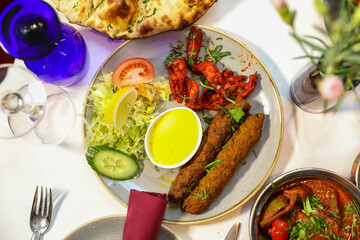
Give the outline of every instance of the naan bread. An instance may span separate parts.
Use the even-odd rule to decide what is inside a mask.
[[[199,19],[213,4],[217,0],[52,0],[58,10],[64,13],[71,23],[75,23],[86,27],[90,27],[98,31],[106,34],[113,39],[126,39],[141,38],[153,35],[164,31],[182,29],[190,25]]]

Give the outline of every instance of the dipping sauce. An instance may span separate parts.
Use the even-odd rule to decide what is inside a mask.
[[[177,108],[172,110],[165,112],[157,118],[154,121],[150,126],[147,135],[145,144],[147,144],[148,151],[147,152],[150,158],[155,164],[157,163],[164,166],[177,167],[176,165],[186,160],[189,160],[195,153],[200,144],[202,135],[201,126],[200,121],[195,112],[186,108]]]

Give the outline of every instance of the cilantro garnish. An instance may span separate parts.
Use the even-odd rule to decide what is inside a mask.
[[[302,212],[307,216],[309,216],[313,214],[317,214],[318,213],[316,209],[317,208],[319,208],[321,210],[323,207],[320,203],[321,200],[314,195],[312,196],[308,196],[305,202],[303,202],[303,208]]]
[[[245,114],[242,109],[241,107],[237,107],[239,108],[230,109],[228,110],[230,114],[235,120],[238,124],[240,120]]]
[[[170,49],[171,49],[168,56],[166,58],[164,62],[165,65],[170,65],[174,59],[178,58],[182,58],[184,54],[184,48],[183,50],[184,44],[182,41],[179,41],[178,40],[177,45],[173,46],[175,45],[170,44]]]
[[[97,5],[94,9],[94,12],[102,3],[106,0],[100,0],[102,1],[98,4]]]
[[[195,92],[194,96],[190,97],[187,97],[180,94],[180,90],[179,89],[178,95],[185,100],[187,99],[191,99],[190,100],[194,99],[198,91]]]
[[[360,230],[358,227],[358,222],[360,222],[360,207],[358,203],[357,203],[355,199],[353,199],[353,200],[344,205],[345,211],[345,219],[348,219],[352,221],[351,230],[351,237],[360,236]],[[352,217],[352,218],[349,217],[353,216]],[[358,233],[355,233],[356,232]]]
[[[112,29],[113,28],[110,22],[107,26],[107,28],[108,32],[110,27]]]
[[[241,118],[245,115],[245,114],[242,109],[241,107],[231,109],[227,110],[222,106],[218,104],[215,104],[215,106],[221,110],[226,114],[228,114],[234,118],[237,124],[238,123],[239,123]]]
[[[257,159],[258,156],[256,152],[254,151],[256,150],[252,150],[252,151]]]
[[[219,159],[216,160],[208,164],[204,167],[206,171],[206,172],[210,172],[210,170],[216,167],[219,163],[223,162],[223,160]]]
[[[189,191],[191,196],[197,197],[197,199],[201,201],[206,199],[209,197],[209,193],[206,191],[206,187],[204,190],[204,193],[194,193],[191,191],[192,190],[187,188],[187,191]]]
[[[192,66],[194,65],[194,61],[193,58],[188,58],[187,62],[186,63],[187,65]]]
[[[211,90],[214,90],[214,88],[210,86],[206,85],[201,81],[199,81],[200,85],[204,87],[205,88],[207,88]]]
[[[207,55],[205,55],[204,60],[207,60],[212,59],[210,60],[214,62],[214,64],[218,64],[217,63],[221,58],[232,54],[229,51],[221,52],[222,47],[221,45],[217,45],[213,50],[210,50],[210,49],[206,47],[205,49],[207,53]]]
[[[233,99],[229,99],[228,96],[227,98],[225,94],[224,97],[227,101],[232,103],[235,104],[235,101]]]
[[[310,222],[306,222],[302,220],[297,221],[295,226],[291,226],[289,230],[291,230],[289,239],[294,239],[292,240],[299,239],[306,239],[310,238],[316,234],[320,233],[324,233],[324,237],[326,233],[325,231],[329,226],[333,225],[333,222],[330,222],[326,221],[324,217],[312,216],[310,218]]]
[[[133,32],[132,28],[135,24],[136,22],[136,25],[139,25],[143,20],[152,16],[156,14],[157,8],[154,8],[151,14],[150,15],[142,16],[143,17],[139,20],[135,20],[131,23],[127,29],[128,32],[131,33]],[[145,4],[149,2],[149,0],[144,0],[143,3]],[[150,12],[150,9],[146,9],[146,13]],[[148,5],[145,5],[145,9],[147,6]]]

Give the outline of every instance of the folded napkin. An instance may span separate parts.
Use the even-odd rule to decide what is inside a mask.
[[[150,192],[143,192],[135,190],[131,190],[129,200],[123,235],[123,240],[156,240],[160,230],[164,214],[166,209],[167,203],[167,194],[163,194]]]

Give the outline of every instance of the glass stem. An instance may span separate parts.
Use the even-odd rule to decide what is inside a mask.
[[[9,93],[4,96],[1,102],[1,109],[7,113],[8,115],[15,114],[20,111],[21,111],[29,115],[29,118],[33,121],[37,120],[40,115],[42,114],[42,110],[41,106],[33,106],[25,104],[24,103],[23,99],[19,93],[13,92],[14,93]]]

